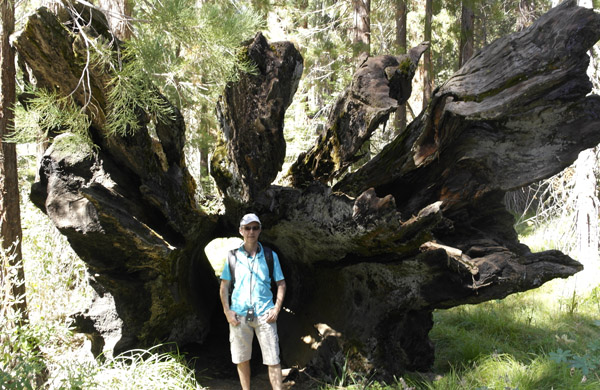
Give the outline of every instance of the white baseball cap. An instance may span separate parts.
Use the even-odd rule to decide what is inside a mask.
[[[243,216],[240,222],[240,227],[247,225],[253,222],[257,222],[260,226],[261,224],[261,223],[257,215],[252,213],[251,213]]]

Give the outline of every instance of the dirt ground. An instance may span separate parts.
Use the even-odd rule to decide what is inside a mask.
[[[198,383],[206,390],[237,390],[241,389],[235,366],[231,361],[229,349],[225,350],[221,347],[224,343],[219,337],[228,337],[228,333],[209,338],[205,344],[195,349],[191,348],[186,351],[189,355],[194,366]],[[320,382],[303,372],[284,367],[282,371],[284,378],[284,390],[317,390],[325,384]],[[267,367],[263,365],[257,340],[254,338],[253,353],[251,361],[251,390],[271,390],[268,374]]]
[[[320,388],[323,384],[316,381],[300,373],[297,380],[288,380],[289,369],[283,369],[284,379],[284,390],[314,390]],[[241,388],[237,377],[230,378],[198,378],[204,390],[240,390]],[[264,372],[260,372],[252,376],[251,381],[251,386],[252,390],[271,390],[271,387],[266,369]]]

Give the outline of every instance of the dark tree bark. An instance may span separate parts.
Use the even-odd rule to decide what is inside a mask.
[[[315,180],[326,183],[343,174],[348,167],[359,158],[358,153],[364,143],[378,127],[388,119],[389,115],[397,109],[399,104],[405,103],[410,96],[412,89],[411,82],[421,56],[428,48],[428,43],[424,43],[410,50],[409,54],[397,56],[386,55],[368,58],[358,66],[351,83],[336,101],[326,123],[326,131],[318,140],[316,145],[309,151],[300,155],[290,170],[289,178],[295,187],[301,187]]]
[[[14,49],[10,46],[9,37],[14,31],[14,1],[0,0],[0,62],[2,71],[0,77],[0,240],[2,244],[2,249],[7,254],[8,262],[0,264],[0,279],[5,280],[6,274],[5,266],[16,267],[18,280],[23,283],[11,284],[12,295],[15,299],[14,308],[20,312],[22,320],[26,321],[28,317],[25,290],[25,279],[22,261],[21,243],[22,239],[18,179],[16,145],[10,142],[5,142],[6,136],[11,133],[14,125],[15,83],[16,74]]]
[[[582,269],[581,264],[557,251],[534,253],[518,242],[511,216],[501,204],[504,192],[552,175],[570,164],[580,151],[600,142],[600,97],[587,94],[592,87],[586,75],[588,50],[600,37],[600,16],[567,0],[521,32],[498,40],[480,51],[432,95],[429,107],[377,156],[355,173],[343,175],[374,128],[405,99],[406,87],[427,44],[416,47],[405,57],[384,56],[369,58],[358,68],[351,84],[337,101],[324,136],[292,166],[289,187],[270,185],[283,161],[283,114],[295,91],[302,67],[302,58],[290,43],[267,43],[259,33],[247,46],[249,55],[260,71],[228,86],[217,108],[224,139],[212,163],[226,208],[222,215],[207,215],[196,210],[193,200],[193,181],[186,170],[182,151],[184,126],[180,115],[157,126],[158,141],[152,141],[145,128],[147,115],[140,116],[142,130],[128,137],[106,138],[102,119],[106,109],[105,73],[92,68],[92,135],[99,148],[72,155],[51,147],[41,163],[41,178],[32,191],[32,198],[51,218],[96,276],[97,308],[79,316],[79,328],[93,335],[96,348],[122,350],[164,340],[199,344],[201,357],[220,350],[228,362],[226,322],[218,306],[217,279],[202,249],[212,238],[236,235],[238,218],[249,209],[259,214],[264,224],[261,240],[279,253],[289,289],[285,305],[291,310],[279,317],[283,364],[307,366],[321,376],[347,356],[352,369],[392,376],[407,370],[428,370],[433,362],[433,346],[428,338],[433,310],[494,299],[536,287],[555,277],[567,277]],[[47,12],[39,11],[15,43],[42,88],[60,87],[65,95],[75,90],[82,68],[74,61],[77,35],[68,32]],[[117,320],[102,329],[98,314],[101,306]],[[105,25],[97,14],[96,32],[105,31]],[[85,94],[77,90],[73,95],[81,105]],[[339,180],[332,188],[327,184],[334,178]]]

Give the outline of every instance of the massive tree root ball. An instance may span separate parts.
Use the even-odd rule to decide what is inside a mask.
[[[199,211],[194,202],[194,181],[186,168],[183,147],[185,127],[181,114],[173,107],[173,115],[158,121],[154,137],[147,128],[153,113],[140,111],[138,132],[108,136],[106,126],[108,69],[89,67],[89,88],[82,90],[78,83],[84,68],[80,32],[72,30],[43,8],[33,15],[14,44],[38,86],[70,96],[90,116],[89,132],[95,146],[72,153],[52,145],[41,161],[39,181],[33,187],[31,197],[67,237],[78,255],[88,264],[98,296],[89,311],[78,316],[79,330],[93,335],[95,350],[117,352],[162,341],[215,346],[228,354],[227,339],[221,335],[226,321],[219,307],[217,278],[202,249],[214,238],[236,235],[238,218],[249,210],[259,214],[264,226],[261,240],[279,253],[288,285],[287,312],[279,318],[283,364],[307,366],[315,373],[326,376],[333,363],[346,359],[353,369],[390,376],[409,370],[428,370],[433,363],[434,347],[428,338],[434,309],[495,299],[539,286],[550,279],[567,277],[583,269],[579,263],[558,251],[532,252],[519,242],[502,200],[505,192],[553,175],[572,163],[580,151],[600,143],[600,97],[588,94],[592,88],[586,74],[589,48],[600,38],[600,16],[570,0],[546,13],[528,29],[497,40],[481,50],[445,83],[436,89],[427,108],[385,149],[357,171],[346,173],[364,142],[410,94],[410,80],[427,43],[417,46],[407,55],[366,58],[359,66],[350,86],[338,97],[327,127],[313,148],[301,156],[287,175],[289,186],[272,185],[286,155],[282,121],[302,75],[303,58],[290,42],[268,43],[260,33],[247,44],[247,57],[256,63],[257,74],[244,74],[225,89],[217,110],[223,138],[211,166],[226,208],[224,214],[212,215]],[[87,38],[108,33],[103,15],[96,12],[82,12],[89,20]]]

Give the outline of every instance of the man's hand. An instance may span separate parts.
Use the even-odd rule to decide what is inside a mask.
[[[286,283],[284,279],[276,282],[277,286],[277,291],[275,307],[270,310],[267,314],[266,319],[267,323],[271,323],[276,322],[282,306],[285,295],[286,289]]]
[[[229,286],[230,280],[221,280],[220,289],[220,296],[225,316],[226,316],[228,323],[234,326],[238,326],[240,323],[235,312],[229,308]]]
[[[268,323],[272,323],[277,321],[278,315],[280,311],[281,310],[276,307],[270,309],[268,313],[267,312],[266,321]]]
[[[228,323],[234,326],[238,326],[240,324],[240,320],[239,322],[236,312],[232,310],[229,310],[226,314],[227,319]]]

